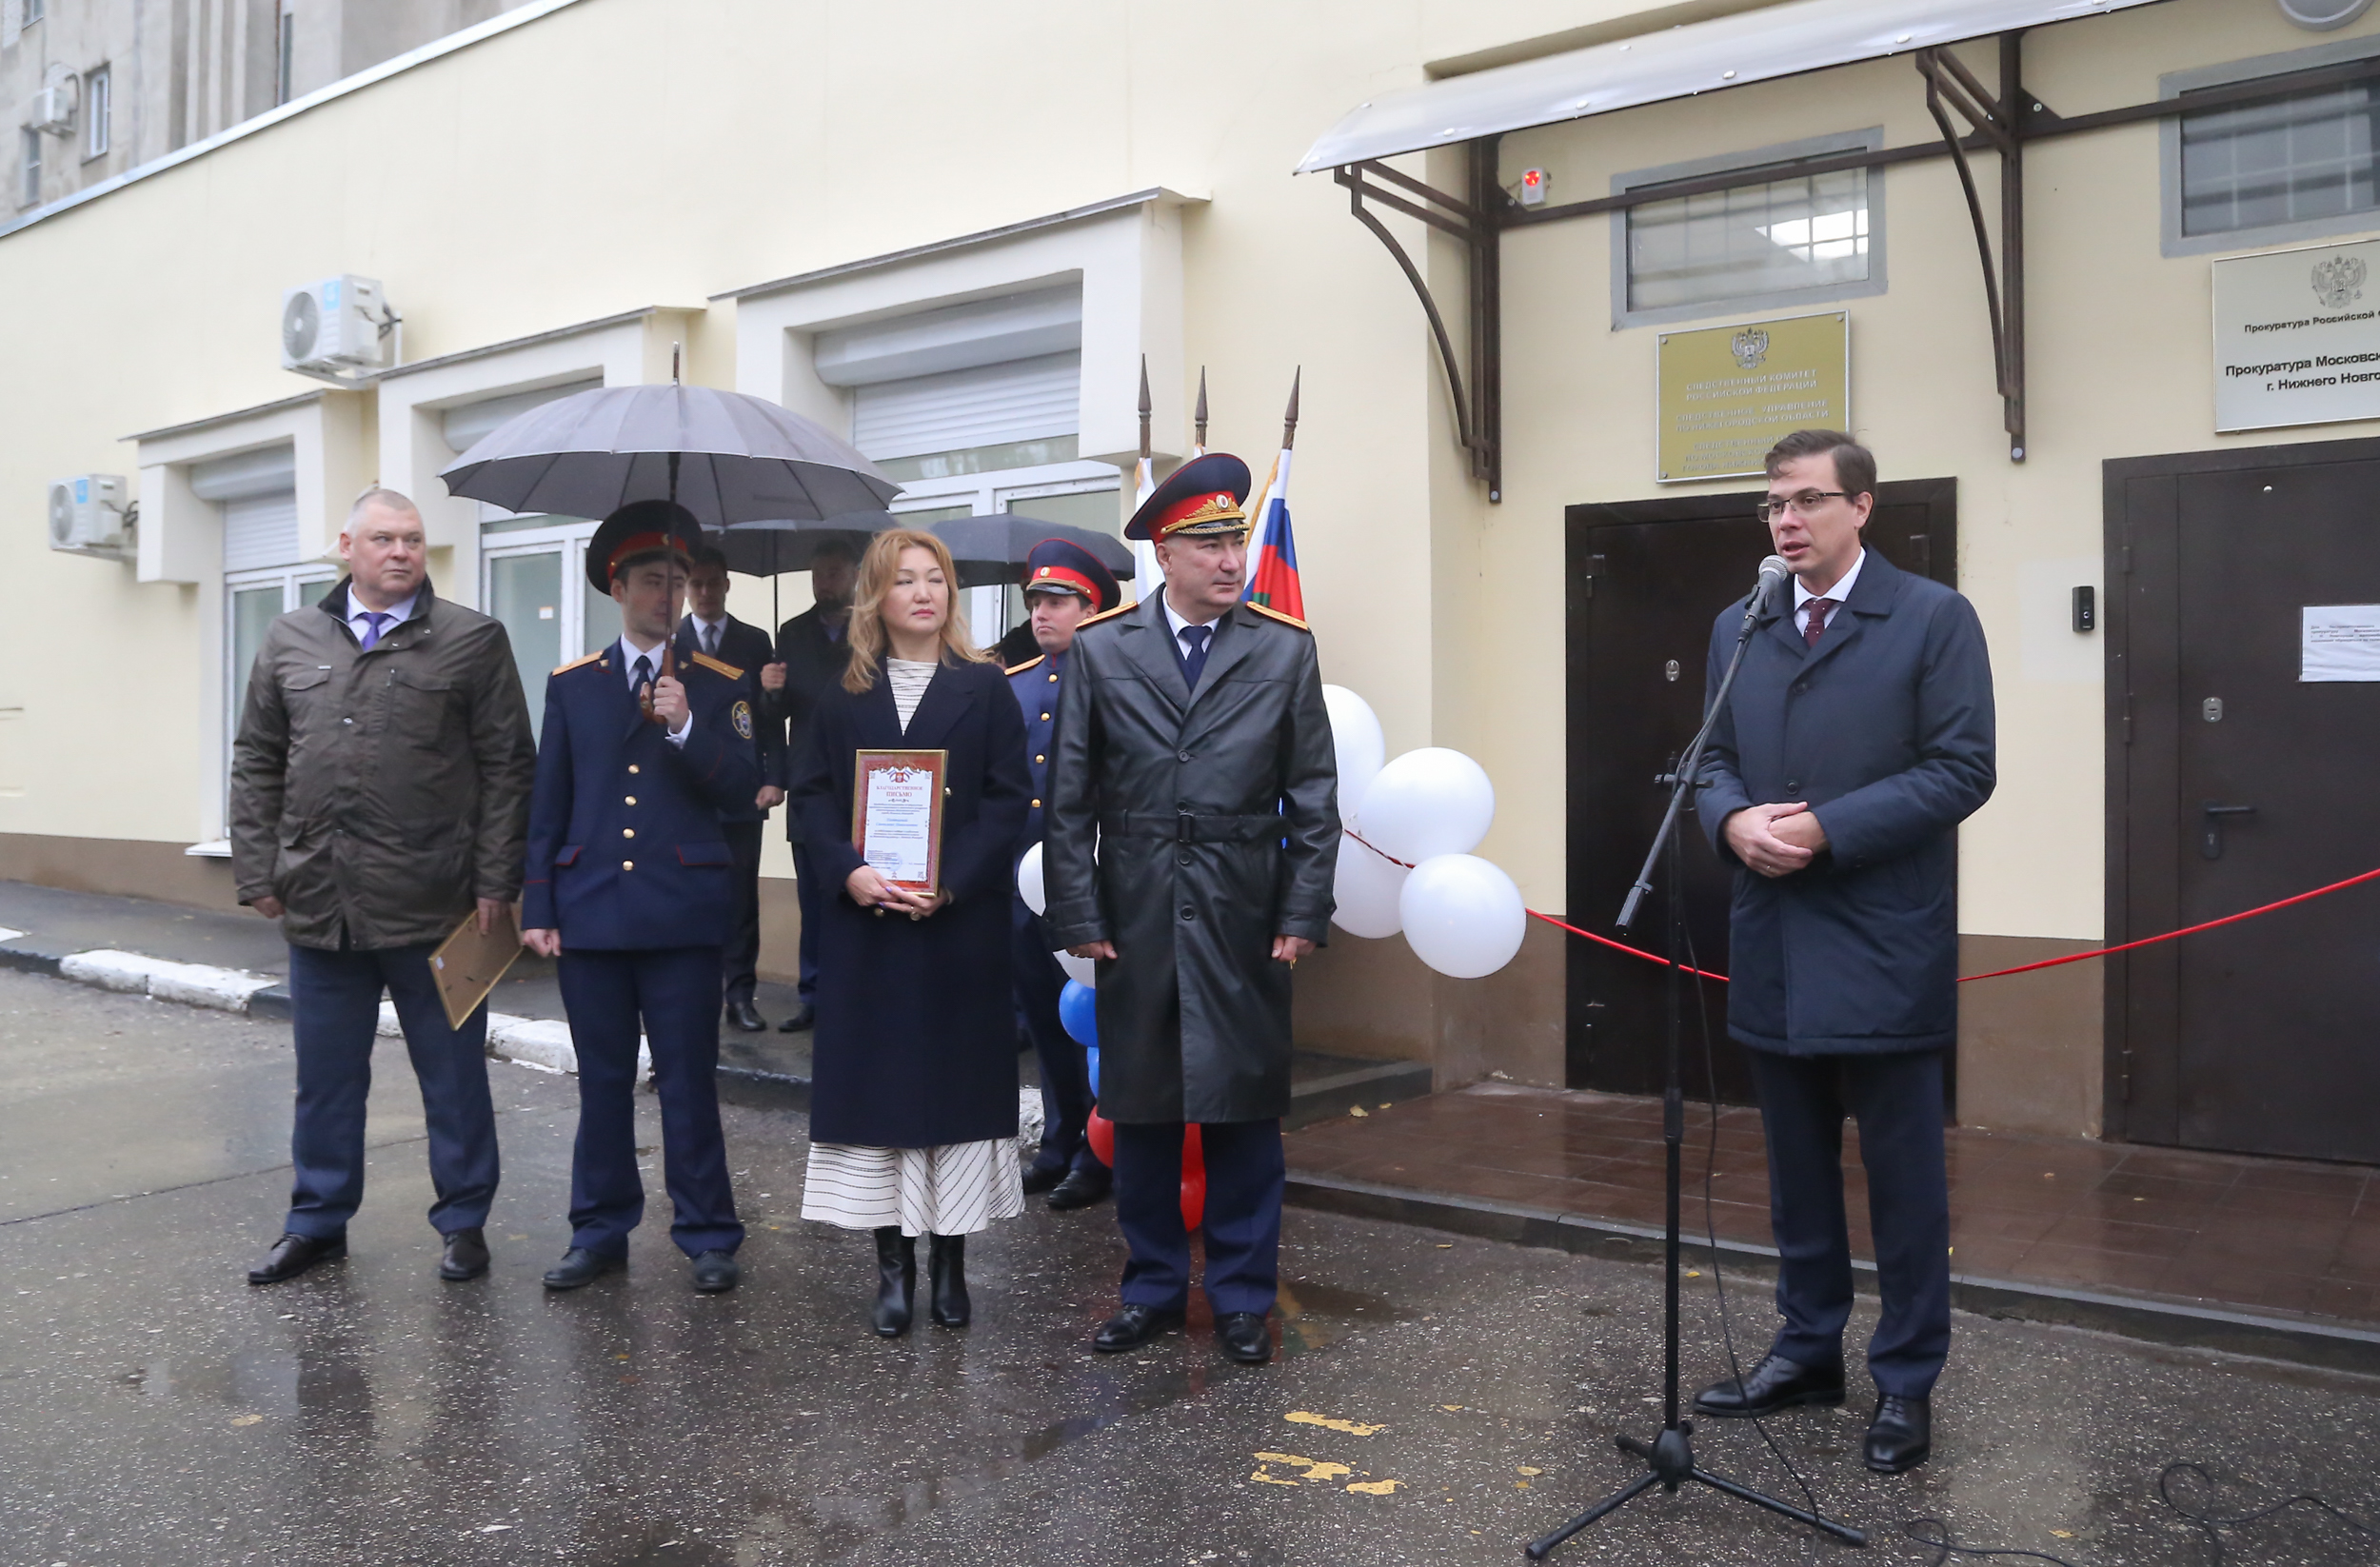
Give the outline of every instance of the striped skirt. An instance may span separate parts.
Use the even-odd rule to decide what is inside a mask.
[[[986,1228],[992,1220],[1016,1218],[1022,1213],[1021,1179],[1015,1139],[1003,1139],[921,1148],[899,1148],[814,1143],[809,1152],[802,1218],[866,1231],[897,1225],[905,1235],[964,1236]]]

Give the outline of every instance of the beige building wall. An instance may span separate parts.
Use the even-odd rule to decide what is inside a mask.
[[[0,566],[20,596],[10,645],[62,654],[0,660],[0,873],[123,880],[94,867],[138,863],[146,885],[198,898],[216,885],[181,850],[202,837],[221,745],[201,690],[220,679],[220,589],[43,548],[39,502],[50,477],[138,469],[128,436],[271,404],[312,388],[278,367],[274,344],[282,288],[341,271],[378,277],[404,316],[408,362],[459,355],[659,306],[684,339],[688,380],[756,390],[775,372],[751,363],[736,291],[1160,188],[1178,236],[1179,342],[1160,354],[1161,450],[1188,449],[1187,407],[1203,366],[1220,446],[1264,466],[1292,371],[1304,368],[1295,505],[1308,606],[1330,678],[1371,701],[1395,752],[1436,743],[1476,755],[1497,783],[1499,816],[1485,846],[1538,910],[1564,911],[1562,507],[1676,492],[1653,481],[1653,328],[1612,327],[1609,218],[1515,231],[1504,243],[1505,486],[1498,505],[1464,474],[1434,351],[1410,289],[1327,177],[1288,173],[1317,135],[1354,104],[1456,68],[1747,8],[1431,0],[1389,14],[1351,1],[1182,11],[1054,3],[891,8],[824,0],[577,0],[0,238],[0,298],[57,302],[10,316],[0,399]],[[2157,129],[2142,126],[2041,144],[2029,154],[2032,451],[2020,466],[2005,455],[1972,230],[1947,162],[1886,171],[1890,291],[1851,302],[1854,422],[1892,477],[1958,479],[1962,586],[1982,612],[2000,685],[2001,787],[1963,835],[1962,928],[1995,953],[2070,950],[2100,934],[2102,687],[2028,608],[2097,570],[2102,459],[2226,445],[2211,432],[2207,259],[2160,257]],[[1302,991],[1301,1029],[1329,1048],[1434,1059],[1448,1082],[1487,1073],[1561,1081],[1563,937],[1536,924],[1516,968],[1478,985],[1433,980],[1398,942],[1338,941]],[[1880,125],[1888,146],[1934,139],[1914,69],[1894,59],[1509,136],[1502,169],[1550,169],[1557,201],[1606,193],[1612,173]],[[2380,15],[2316,39],[2258,0],[2175,0],[2141,11],[2040,30],[2027,44],[2034,94],[2066,114],[2154,98],[2160,72],[2380,31]],[[2098,1124],[2096,989],[2069,986],[2006,1001],[1970,996],[1969,1119],[2073,1132]],[[363,458],[434,472],[393,382],[356,414]],[[1461,256],[1392,215],[1460,329]],[[439,563],[441,591],[476,598],[469,540]],[[1458,153],[1399,160],[1454,189]],[[2254,443],[2374,433],[2360,424],[2238,438]],[[735,607],[760,620],[765,587],[743,585]]]

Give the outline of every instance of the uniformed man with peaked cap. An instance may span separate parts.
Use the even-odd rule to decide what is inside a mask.
[[[1303,622],[1245,602],[1248,468],[1238,457],[1213,453],[1188,463],[1156,489],[1127,526],[1127,537],[1154,540],[1166,586],[1138,605],[1085,622],[1073,644],[1052,764],[1044,852],[1050,929],[1076,955],[1097,959],[1101,1110],[1116,1125],[1116,1202],[1130,1251],[1119,1311],[1093,1339],[1101,1352],[1130,1350],[1184,1320],[1191,1257],[1178,1201],[1184,1123],[1200,1124],[1205,1164],[1205,1283],[1222,1353],[1245,1363],[1270,1359],[1283,1174],[1280,1119],[1290,1103],[1291,969],[1326,936],[1339,840],[1335,757],[1314,641]]]
[[[642,1220],[645,1193],[636,1159],[633,1101],[641,1030],[648,1038],[662,1117],[665,1180],[673,1210],[672,1238],[691,1260],[693,1287],[710,1294],[735,1287],[744,1229],[735,1213],[715,1096],[724,944],[728,933],[734,863],[722,821],[753,799],[761,781],[752,704],[740,670],[697,652],[681,664],[670,643],[688,566],[702,541],[695,517],[671,502],[638,501],[605,519],[587,546],[587,579],[620,604],[623,632],[611,646],[556,669],[550,678],[531,803],[522,915],[525,943],[554,957],[578,1063],[581,1113],[573,1158],[570,1248],[543,1281],[553,1290],[577,1288],[625,1262],[629,1234]]]
[[[1068,1035],[1060,1020],[1059,1003],[1066,977],[1053,954],[1058,944],[1020,893],[1012,908],[1012,964],[1016,1001],[1040,1065],[1044,1121],[1038,1156],[1022,1177],[1027,1195],[1046,1193],[1047,1205],[1062,1212],[1088,1206],[1104,1199],[1112,1188],[1111,1172],[1089,1144],[1086,1134],[1092,1100],[1084,1045]],[[1094,554],[1072,542],[1051,538],[1035,545],[1026,558],[1023,591],[1029,613],[1025,625],[1040,652],[1006,671],[1025,725],[1027,753],[1033,794],[1021,853],[1043,841],[1050,754],[1075,633],[1086,619],[1119,607],[1120,589],[1115,577]]]

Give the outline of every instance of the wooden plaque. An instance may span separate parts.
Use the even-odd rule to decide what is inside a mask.
[[[947,752],[943,750],[862,750],[856,752],[852,840],[861,856],[890,884],[929,895],[939,890]]]
[[[476,910],[468,914],[429,957],[429,965],[451,1028],[458,1028],[486,999],[524,950],[514,910],[508,905],[483,937],[478,930]]]

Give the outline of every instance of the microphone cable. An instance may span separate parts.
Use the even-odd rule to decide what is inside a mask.
[[[1682,876],[1677,878],[1679,907],[1675,913],[1693,980],[1696,1017],[1705,1064],[1708,1126],[1703,1189],[1704,1223],[1728,1372],[1740,1384],[1743,1376],[1734,1340],[1716,1226],[1714,1193],[1720,1107],[1716,1095],[1716,1054],[1701,962],[1694,947]],[[2225,1517],[2177,1499],[2172,1487],[2177,1477],[2188,1475],[2211,1490],[2216,1482],[2198,1462],[2183,1458],[2165,1465],[2154,1483],[2157,1501],[2204,1534],[2218,1567],[2228,1554],[2219,1531],[2258,1523],[2298,1506],[2310,1507],[2365,1536],[2380,1540],[2380,1529],[2314,1493],[2296,1493],[2257,1510]],[[1900,1530],[1910,1539],[1935,1551],[1927,1567],[1945,1567],[1954,1557],[2019,1558],[2048,1563],[2053,1567],[2082,1567],[2077,1563],[2051,1553],[2022,1548],[1961,1544],[1944,1520],[1931,1516],[1901,1519]],[[1810,1512],[1824,1517],[1809,1482],[1770,1432],[1762,1417],[1751,1417],[1751,1423],[1799,1490]]]

